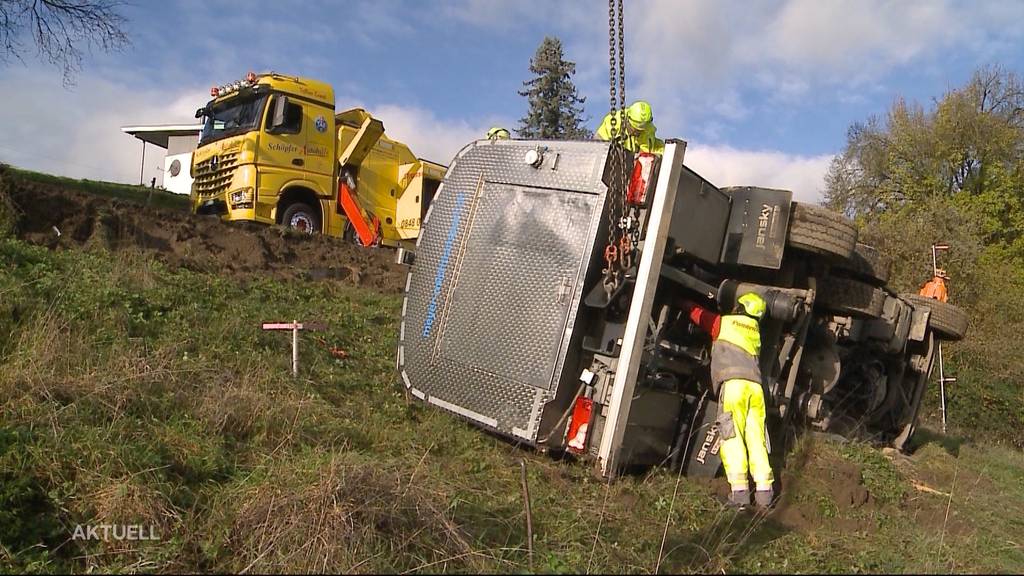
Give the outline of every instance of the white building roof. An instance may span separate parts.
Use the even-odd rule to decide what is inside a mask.
[[[173,136],[189,136],[193,135],[198,136],[202,129],[202,124],[187,125],[181,124],[174,125],[125,126],[121,128],[122,132],[129,134],[143,141],[166,149],[168,146],[168,139]]]

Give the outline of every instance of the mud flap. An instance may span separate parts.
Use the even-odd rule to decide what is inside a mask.
[[[722,438],[717,425],[719,406],[718,400],[709,394],[704,396],[705,400],[697,406],[695,419],[700,423],[692,428],[688,442],[688,447],[682,471],[684,475],[689,476],[710,478],[717,475],[721,464],[719,450]]]

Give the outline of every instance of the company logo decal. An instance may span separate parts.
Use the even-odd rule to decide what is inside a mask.
[[[327,156],[327,148],[324,146],[318,146],[311,145],[304,147],[304,154],[308,156],[324,157],[325,159]]]
[[[268,144],[268,148],[271,150],[286,153],[293,153],[299,151],[299,147],[293,144],[287,143],[283,143],[273,142]]]

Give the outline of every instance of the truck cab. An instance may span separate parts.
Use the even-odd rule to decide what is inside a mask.
[[[407,146],[384,135],[383,124],[364,110],[354,109],[335,114],[334,92],[330,85],[319,81],[271,73],[258,75],[251,72],[245,79],[211,89],[212,100],[195,115],[204,118],[204,126],[191,168],[194,181],[191,198],[193,213],[216,215],[227,221],[243,221],[281,225],[304,232],[343,236],[354,218],[375,223],[374,237],[377,243],[396,246],[416,241],[423,214],[444,173],[444,166],[416,158]],[[357,202],[344,207],[341,201],[342,183]]]

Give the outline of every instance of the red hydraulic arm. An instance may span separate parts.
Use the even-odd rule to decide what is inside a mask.
[[[355,231],[360,244],[367,247],[372,245],[378,240],[379,220],[376,216],[371,216],[371,221],[367,222],[363,216],[360,208],[345,179],[341,178],[339,183],[338,200],[345,214]]]

